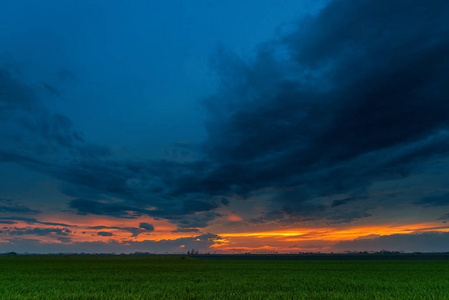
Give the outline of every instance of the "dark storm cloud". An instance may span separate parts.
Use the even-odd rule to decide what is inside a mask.
[[[160,203],[159,208],[154,210],[145,209],[137,206],[119,203],[114,203],[110,201],[97,201],[81,199],[75,199],[70,202],[70,207],[77,210],[78,214],[87,214],[108,215],[120,218],[126,218],[133,219],[145,215],[156,217],[161,217],[178,222],[175,220],[182,220],[189,224],[196,225],[204,228],[206,220],[211,220],[215,216],[219,216],[219,214],[208,212],[205,210],[217,207],[212,204],[194,201],[183,201],[176,198],[174,207],[169,207],[169,204],[163,203]],[[128,197],[129,203],[132,203],[134,199]],[[168,203],[173,202],[174,201],[167,200]],[[145,203],[148,204],[152,202],[148,201]],[[192,203],[192,207],[188,205]]]
[[[104,237],[109,236],[113,236],[114,234],[110,232],[101,231],[96,234],[99,236],[106,236]]]
[[[41,151],[47,151],[54,150],[54,147],[70,147],[77,141],[81,141],[80,134],[72,130],[72,122],[65,116],[55,113],[49,112],[43,105],[38,94],[25,84],[18,79],[14,74],[2,69],[0,72],[0,90],[2,91],[0,95],[0,113],[5,116],[2,123],[6,128],[14,130],[15,136],[10,136],[2,131],[2,140],[14,142],[14,146],[18,145],[23,147],[25,143],[37,143],[33,146]],[[2,148],[8,145],[4,144]]]
[[[79,214],[111,215],[120,218],[135,218],[145,215],[172,219],[174,223],[184,215],[193,215],[198,212],[206,212],[218,207],[219,200],[213,198],[205,199],[205,195],[194,195],[190,197],[177,198],[164,196],[167,192],[171,180],[173,180],[173,175],[166,172],[177,172],[181,169],[172,167],[176,164],[169,162],[159,162],[141,163],[143,162],[100,160],[81,162],[66,165],[60,165],[39,160],[20,155],[9,153],[0,153],[0,157],[5,161],[16,162],[49,175],[62,181],[61,190],[65,194],[73,197],[82,196],[91,199],[75,199],[70,202],[70,207],[77,210]],[[203,213],[189,218],[189,223],[203,227],[207,218]],[[112,202],[111,198],[120,199]],[[154,207],[150,210],[143,207]]]
[[[135,227],[128,227],[108,226],[99,226],[87,227],[90,229],[112,229],[130,232],[132,234],[131,237],[136,237],[140,234],[145,232],[149,232],[154,231],[154,226],[148,223],[144,222],[143,222],[139,224],[139,228]]]
[[[4,114],[4,113],[9,111],[24,110],[30,110],[36,107],[36,96],[33,90],[29,87],[23,84],[19,81],[13,78],[13,77],[9,70],[5,69],[0,69],[0,113]]]
[[[214,220],[218,217],[220,217],[223,215],[212,211],[208,212],[198,212],[194,214],[187,215],[171,216],[165,216],[169,221],[175,224],[179,227],[178,230],[184,229],[203,228],[208,226],[210,222]]]
[[[181,228],[177,229],[170,232],[177,233],[184,233],[195,232],[199,232],[199,229],[193,228]]]
[[[449,248],[449,232],[426,232],[424,233],[402,234],[397,234],[372,238],[361,238],[350,241],[343,241],[339,242],[333,247],[333,251],[379,251],[383,250],[392,251],[423,252],[447,252]]]
[[[110,155],[110,151],[106,148],[86,143],[83,138],[80,132],[74,129],[73,122],[67,117],[57,112],[53,112],[47,107],[42,99],[42,95],[36,91],[26,83],[17,72],[10,68],[5,67],[0,69],[0,113],[1,119],[0,140],[2,143],[0,147],[0,152],[5,156],[9,155],[11,159],[14,154],[16,159],[23,157],[29,159],[51,155],[54,159],[63,153],[67,152],[71,155],[86,157],[97,157],[100,155]],[[54,95],[59,95],[59,92],[54,87],[44,83],[44,87],[46,91]]]
[[[221,215],[213,211],[221,205],[228,205],[232,196],[243,200],[255,195],[268,198],[267,214],[251,221],[255,223],[264,221],[287,222],[322,219],[337,223],[367,217],[372,214],[353,204],[367,198],[367,187],[379,180],[406,177],[432,158],[446,158],[449,151],[449,62],[447,58],[449,51],[449,1],[434,1],[345,0],[332,2],[317,15],[300,21],[292,32],[260,46],[253,60],[247,62],[223,50],[214,62],[222,81],[219,92],[203,102],[210,116],[206,126],[208,137],[202,146],[178,145],[172,154],[174,161],[132,161],[113,159],[108,148],[86,143],[69,118],[48,110],[34,91],[11,72],[0,71],[0,113],[2,117],[0,160],[15,162],[58,179],[63,193],[74,198],[69,205],[80,214],[108,215],[120,218],[136,218],[143,215],[167,219],[183,230],[202,228]],[[325,202],[324,198],[339,199],[343,194],[346,199]]]
[[[415,204],[425,206],[445,206],[449,205],[449,193],[445,192],[447,193],[442,193],[434,195],[432,195],[424,197],[415,203]]]
[[[446,57],[449,50],[449,23],[446,16],[449,11],[449,3],[445,1],[358,1],[348,0],[333,2],[316,16],[299,21],[297,31],[261,46],[253,62],[247,62],[225,52],[217,65],[222,74],[222,91],[205,102],[212,116],[207,125],[209,137],[205,146],[205,167],[199,165],[184,177],[178,179],[175,192],[182,194],[200,192],[213,195],[237,194],[245,197],[260,189],[273,189],[272,202],[275,209],[281,208],[289,214],[301,214],[321,216],[320,210],[329,209],[329,213],[344,202],[335,202],[328,209],[315,198],[343,194],[359,199],[366,196],[366,187],[377,180],[408,176],[416,167],[432,158],[448,156],[449,95],[449,62]],[[342,222],[352,215],[362,217],[370,215],[363,212],[349,212],[341,214]]]
[[[125,231],[132,233],[132,237],[137,237],[143,230],[133,227],[124,227],[106,226],[95,226],[91,227],[88,227],[88,229],[113,229]],[[114,233],[101,231],[97,233],[97,235],[106,236],[112,236],[113,234]]]
[[[271,210],[263,213],[263,216],[249,220],[250,223],[258,224],[267,222],[284,220],[289,216],[286,216],[282,210]]]
[[[154,226],[146,222],[142,222],[139,224],[139,228],[141,228],[147,231],[154,231]]]
[[[1,119],[2,125],[0,132],[0,161],[17,163],[55,178],[61,182],[61,192],[76,199],[70,203],[70,207],[75,209],[81,214],[109,215],[122,218],[135,218],[144,214],[156,217],[176,217],[182,215],[211,210],[218,207],[217,201],[195,196],[178,199],[166,196],[174,176],[182,169],[183,165],[175,162],[161,161],[146,162],[110,160],[111,152],[109,148],[88,143],[82,138],[82,134],[75,130],[72,121],[64,115],[51,112],[41,99],[39,94],[21,80],[20,76],[11,71],[2,69],[0,73],[0,113],[6,117]],[[190,165],[186,169],[193,169]],[[152,207],[151,211],[145,207]]]
[[[13,206],[0,206],[0,212],[9,213],[16,213],[31,214],[35,214],[40,212],[37,210],[31,209],[28,207],[21,205],[15,205]]]
[[[0,199],[0,212],[7,213],[13,213],[32,214],[36,214],[40,213],[40,211],[33,209],[30,208],[26,206],[18,204],[16,204],[14,200],[10,199]]]
[[[0,224],[16,224],[16,222],[12,221],[8,221],[0,220]]]
[[[331,207],[336,207],[342,205],[344,205],[352,201],[357,200],[353,198],[343,198],[345,199],[334,200],[331,205]]]
[[[29,235],[48,236],[53,235],[68,236],[71,234],[71,230],[66,228],[42,228],[36,227],[31,229],[27,228],[20,228],[14,227],[14,228],[7,231],[6,232],[10,235]]]
[[[0,216],[0,220],[13,221],[23,221],[30,224],[39,224],[53,226],[75,227],[77,227],[78,226],[61,223],[49,222],[43,222],[39,221],[36,219],[32,218],[20,217],[16,216],[10,217],[4,217]]]
[[[94,201],[90,200],[77,199],[70,202],[70,207],[76,209],[78,212],[78,214],[87,214],[108,215],[123,218],[136,218],[147,212],[146,210],[131,206],[119,204]]]
[[[365,218],[370,217],[373,215],[364,211],[362,211],[353,209],[349,211],[340,211],[338,210],[330,212],[329,214],[325,216],[325,219],[328,220],[328,224],[332,224],[349,223],[357,219]]]

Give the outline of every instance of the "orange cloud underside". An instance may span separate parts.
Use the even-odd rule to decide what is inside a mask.
[[[172,233],[178,227],[164,220],[155,220],[151,218],[129,219],[122,219],[118,220],[112,217],[101,217],[89,215],[85,216],[77,215],[75,219],[72,215],[67,215],[62,214],[58,215],[48,216],[40,219],[40,222],[66,224],[74,227],[67,227],[59,225],[50,225],[35,223],[30,223],[23,221],[17,221],[12,225],[4,225],[13,228],[25,229],[42,228],[67,228],[71,231],[69,235],[73,242],[80,242],[103,241],[115,240],[119,241],[130,240],[136,241],[151,240],[157,241],[167,239],[175,239],[183,237],[189,237],[197,235],[197,233]],[[95,229],[89,228],[99,226],[125,228],[139,228],[140,222],[146,222],[154,225],[155,231],[145,231],[141,233],[136,237],[133,237],[131,232],[122,229],[112,228]],[[38,239],[42,242],[48,243],[52,242],[57,243],[60,241],[55,240],[56,235],[42,236],[35,236],[31,234],[27,235],[22,235],[21,238],[29,238]],[[109,232],[113,234],[112,236],[101,236],[97,234],[101,231],[104,232]],[[0,236],[1,241],[6,236]]]
[[[241,233],[221,233],[220,235],[224,237],[257,237],[261,238],[266,237],[285,237],[292,241],[316,239],[322,239],[334,241],[349,240],[363,236],[372,235],[380,235],[403,234],[411,233],[420,230],[425,230],[434,229],[437,231],[449,231],[449,228],[436,228],[441,224],[437,223],[423,223],[419,224],[413,224],[397,226],[392,225],[376,226],[368,226],[342,229],[328,228],[318,228],[296,229],[292,229],[284,231],[253,232]]]
[[[400,225],[366,226],[340,229],[334,228],[318,228],[292,229],[280,231],[253,232],[233,233],[221,233],[220,235],[223,239],[213,246],[215,249],[223,251],[252,251],[250,250],[291,252],[298,251],[324,251],[330,248],[330,246],[340,241],[353,240],[359,238],[380,236],[398,234],[408,234],[423,231],[432,231],[449,232],[449,227],[441,227],[441,223],[421,223],[417,224]]]
[[[222,239],[217,239],[212,248],[220,252],[269,251],[287,252],[308,251],[327,251],[338,242],[363,238],[396,234],[408,234],[423,231],[435,231],[448,232],[449,228],[440,223],[396,224],[369,226],[353,226],[302,228],[291,228],[282,230],[248,231],[252,229],[248,226],[236,225],[232,228],[234,232],[226,232],[227,226],[213,228],[204,228],[200,232],[174,233],[176,226],[165,220],[155,220],[151,218],[129,219],[117,219],[112,217],[84,216],[77,216],[75,220],[73,216],[53,215],[42,219],[41,222],[61,223],[75,226],[66,228],[70,229],[70,237],[73,242],[100,241],[117,240],[115,241],[173,240],[185,237],[191,237],[210,232],[219,235]],[[4,225],[13,228],[64,228],[64,226],[37,224],[32,224],[20,221],[13,225]],[[151,224],[155,227],[155,231],[144,231],[135,237],[124,228],[138,228],[141,222],[146,222]],[[24,235],[23,238],[37,238],[44,242],[60,242],[53,236],[40,236]],[[241,218],[236,215],[227,215],[227,221],[241,222]],[[109,232],[113,236],[98,236],[99,231]],[[112,228],[97,229],[89,228],[94,226],[116,227]],[[1,236],[0,241],[8,237]],[[242,232],[236,232],[240,227]]]

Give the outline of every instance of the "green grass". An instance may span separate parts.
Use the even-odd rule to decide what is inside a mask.
[[[8,257],[2,256],[0,260],[0,299],[7,299],[191,299],[449,299],[449,261],[285,261],[265,260],[249,261],[181,259],[175,256],[170,257],[150,256],[22,256]]]

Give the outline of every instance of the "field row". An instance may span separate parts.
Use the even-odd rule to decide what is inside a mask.
[[[449,299],[449,261],[293,261],[199,260],[190,258],[146,256],[138,257],[100,256],[18,256],[16,257],[0,257],[0,297],[4,299],[67,299],[79,298],[102,299],[230,299],[383,299],[387,298],[402,299]]]

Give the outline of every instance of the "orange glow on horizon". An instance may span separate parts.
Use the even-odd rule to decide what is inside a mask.
[[[65,237],[70,238],[70,242],[109,242],[113,241],[123,243],[127,241],[141,242],[147,240],[156,241],[195,237],[209,232],[214,233],[221,238],[212,238],[210,249],[224,253],[253,252],[277,252],[282,253],[300,251],[330,251],[335,244],[341,241],[345,241],[397,234],[408,234],[428,231],[449,232],[449,226],[440,222],[409,224],[396,224],[357,226],[349,227],[347,224],[343,227],[286,228],[282,230],[271,230],[247,232],[220,232],[207,227],[198,232],[173,232],[177,227],[165,220],[154,220],[150,218],[130,219],[95,218],[80,216],[77,224],[72,227],[50,224],[74,224],[59,216],[52,216],[42,219],[37,223],[22,221],[17,221],[12,225],[4,225],[24,231],[34,228],[68,229],[68,235],[59,235],[55,232],[45,236],[34,235],[32,230],[28,233],[20,234],[25,238],[39,239],[42,243],[62,243],[58,238]],[[156,230],[138,232],[137,236],[133,235],[132,229],[138,229],[142,222],[153,224]],[[228,215],[227,220],[239,222],[240,217],[236,215]],[[222,231],[228,228],[250,230],[250,227],[243,227],[237,223],[239,227],[221,227]],[[180,250],[185,247],[184,241],[179,241],[184,245],[179,245]],[[107,232],[106,237],[98,233],[102,231]],[[1,237],[0,242],[5,242],[8,240]],[[197,238],[197,242],[202,241]]]
[[[220,233],[219,235],[223,237],[296,237],[289,240],[299,240],[322,239],[334,241],[347,240],[372,235],[382,235],[403,234],[412,233],[417,231],[430,230],[445,232],[449,231],[449,227],[441,227],[439,223],[421,223],[417,224],[412,224],[396,226],[392,225],[358,227],[345,229],[325,228],[321,228],[293,229],[282,231],[253,232],[231,233]]]
[[[341,229],[335,228],[308,228],[294,229],[279,231],[255,232],[229,233],[220,233],[221,239],[216,241],[217,243],[213,245],[214,249],[226,252],[229,251],[233,252],[252,251],[272,251],[289,252],[301,250],[312,251],[326,251],[333,245],[340,241],[344,241],[381,236],[386,236],[396,234],[408,234],[428,231],[449,232],[449,227],[441,226],[441,223],[420,223],[418,224],[399,225],[367,226]],[[291,245],[298,242],[299,244],[295,246]],[[301,242],[305,245],[301,247]]]

